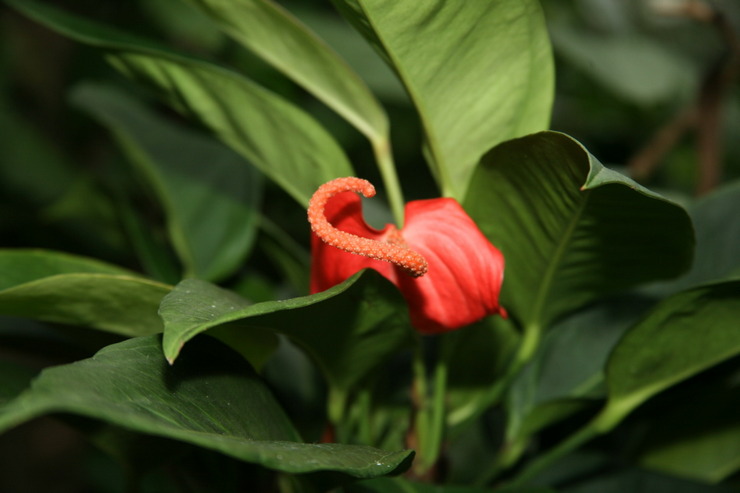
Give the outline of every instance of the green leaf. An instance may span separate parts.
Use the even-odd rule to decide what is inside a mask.
[[[361,79],[347,65],[343,60],[310,30],[277,4],[269,0],[242,0],[234,2],[225,2],[217,0],[188,0],[209,14],[226,33],[289,77],[338,113],[374,142],[387,140],[388,122],[384,111]]]
[[[97,261],[54,252],[27,250],[0,250],[0,314],[89,327],[129,336],[147,335],[162,331],[162,324],[157,315],[157,309],[161,299],[171,290],[169,286],[142,278],[125,270]]]
[[[604,423],[609,426],[654,395],[676,384],[740,353],[740,333],[737,329],[740,318],[740,281],[730,281],[705,286],[677,294],[665,300],[640,323],[627,332],[614,349],[606,368],[606,373],[609,396],[607,408],[602,412]]]
[[[485,234],[503,253],[506,260],[506,275],[502,292],[502,303],[523,325],[540,330],[567,313],[605,295],[648,281],[676,276],[689,267],[693,251],[693,231],[687,213],[679,206],[640,186],[626,177],[604,167],[577,142],[568,136],[553,132],[543,132],[500,144],[485,156],[475,174],[464,206]]]
[[[740,415],[737,411],[740,406],[740,387],[738,383],[738,366],[728,361],[726,375],[721,374],[724,368],[719,368],[697,378],[673,391],[670,396],[650,408],[650,415],[655,417],[646,422],[643,416],[641,425],[647,432],[641,439],[642,445],[637,455],[641,466],[665,473],[710,483],[717,483],[727,478],[740,469]]]
[[[553,22],[552,40],[558,54],[617,96],[639,105],[650,106],[673,100],[686,100],[696,92],[698,71],[690,59],[679,52],[673,52],[648,37],[633,31],[619,35],[589,32],[583,29],[581,21],[579,26],[568,26],[561,22]]]
[[[37,373],[33,370],[9,361],[0,360],[0,406],[11,400],[27,388],[30,382]]]
[[[331,384],[339,389],[348,390],[393,351],[410,340],[413,333],[405,313],[405,304],[400,294],[391,284],[373,271],[368,271],[361,275],[356,275],[341,284],[321,293],[287,300],[251,304],[234,293],[202,281],[186,280],[177,285],[171,294],[163,299],[160,310],[165,326],[163,346],[166,358],[173,362],[185,343],[198,334],[217,326],[229,324],[228,330],[248,331],[254,328],[264,328],[285,334],[312,356],[324,372]]]
[[[518,333],[510,322],[502,319],[490,317],[463,330],[450,332],[439,336],[442,357],[448,369],[447,394],[447,421],[449,425],[454,426],[464,422],[491,405],[485,391],[495,386],[504,374],[519,341]]]
[[[106,347],[89,359],[44,370],[28,390],[0,409],[0,430],[5,430],[36,417],[51,413],[70,413],[97,419],[138,432],[182,441],[220,452],[238,459],[289,473],[302,473],[330,470],[362,478],[382,476],[403,467],[412,455],[411,451],[388,452],[368,447],[334,444],[300,444],[296,432],[269,390],[242,358],[222,344],[206,338],[188,350],[173,368],[162,357],[162,348],[158,335],[129,340]]]
[[[350,493],[490,493],[492,490],[488,488],[432,484],[414,482],[401,478],[378,478],[354,483],[347,488]],[[526,488],[505,488],[497,491],[501,491],[501,493],[550,493],[553,491],[548,488],[538,487],[528,487]]]
[[[740,221],[732,220],[740,209],[740,180],[721,188],[702,198],[687,208],[696,230],[696,253],[693,265],[685,275],[673,281],[650,287],[650,293],[656,291],[662,295],[671,294],[681,290],[692,288],[707,282],[740,277]]]
[[[604,369],[610,353],[623,334],[655,303],[651,299],[630,295],[603,301],[572,314],[553,326],[544,337],[536,354],[512,384],[507,396],[508,411],[507,432],[511,435],[528,435],[561,419],[569,417],[569,411],[577,412],[588,406],[586,402],[575,399],[602,399],[606,393],[604,382]]]
[[[370,39],[398,74],[408,91],[421,117],[431,166],[444,195],[462,200],[476,164],[485,152],[500,142],[548,128],[553,95],[554,80],[551,50],[543,15],[537,0],[505,0],[494,2],[453,2],[438,0],[423,2],[399,2],[392,0],[333,0],[341,12]]]
[[[708,485],[693,481],[688,481],[669,476],[652,473],[635,469],[631,469],[623,472],[586,476],[586,479],[559,491],[566,493],[614,493],[637,492],[664,493],[731,493],[736,490],[731,486],[724,487]]]
[[[111,130],[134,165],[150,180],[166,211],[169,234],[175,248],[186,269],[184,277],[196,277],[215,281],[231,274],[243,261],[253,244],[258,220],[256,212],[260,199],[260,177],[243,159],[224,146],[196,133],[177,126],[156,115],[139,102],[122,92],[105,86],[85,85],[77,88],[72,95],[73,102],[87,111]]]
[[[320,185],[334,178],[354,174],[345,154],[328,132],[309,115],[298,107],[233,71],[173,51],[156,43],[121,32],[31,0],[7,0],[11,5],[26,15],[54,30],[80,42],[110,50],[109,61],[126,75],[159,93],[161,97],[178,110],[200,122],[284,189],[302,205],[307,205],[309,198]]]

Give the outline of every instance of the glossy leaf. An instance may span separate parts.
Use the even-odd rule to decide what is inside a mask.
[[[169,286],[142,278],[125,270],[96,261],[59,253],[36,250],[0,250],[0,314],[89,327],[129,336],[147,335],[162,331],[162,324],[157,315],[157,308],[161,300],[170,290]]]
[[[606,368],[609,402],[602,414],[617,420],[654,395],[680,382],[740,353],[740,333],[737,329],[740,318],[740,281],[730,281],[722,283],[712,284],[677,294],[665,300],[640,323],[627,332],[614,349]],[[605,422],[611,421],[605,416]]]
[[[626,177],[604,167],[577,142],[566,135],[553,132],[543,132],[500,144],[485,156],[474,176],[465,208],[487,236],[503,253],[506,260],[506,275],[502,292],[502,305],[524,325],[541,328],[572,310],[600,297],[647,281],[677,276],[689,267],[693,251],[693,231],[688,215],[681,207],[640,186]]]
[[[296,432],[269,390],[244,360],[225,346],[212,340],[202,340],[184,355],[173,368],[163,358],[159,336],[150,336],[129,340],[106,347],[89,359],[44,370],[29,389],[0,409],[0,430],[5,430],[39,416],[51,413],[71,413],[101,420],[133,431],[187,442],[276,470],[292,473],[303,473],[329,470],[357,477],[375,477],[391,473],[404,466],[414,452],[408,451],[388,452],[368,447],[337,444],[301,444]]]
[[[312,193],[319,185],[335,177],[353,175],[352,169],[343,151],[322,126],[300,108],[233,71],[173,51],[156,43],[121,32],[31,0],[9,0],[12,6],[50,28],[80,42],[110,50],[109,61],[126,75],[158,92],[163,99],[178,110],[194,118],[213,131],[216,136],[244,157],[282,187],[302,205],[306,205]]]
[[[269,0],[242,0],[234,2],[226,2],[218,0],[188,0],[198,6],[213,18],[224,31],[241,44],[252,51],[303,87],[338,113],[372,141],[387,140],[388,122],[384,111],[363,82],[338,55],[304,25],[276,3]]]
[[[261,182],[259,176],[241,157],[222,145],[193,132],[166,121],[126,94],[108,87],[88,85],[76,88],[72,100],[91,114],[110,129],[132,162],[151,183],[166,211],[170,238],[185,267],[184,277],[195,277],[211,280],[217,280],[229,275],[241,264],[253,244],[258,220],[255,210],[259,207]]]
[[[508,0],[493,2],[453,2],[437,0],[422,3],[387,0],[334,0],[340,11],[368,37],[399,75],[420,115],[426,136],[426,143],[431,166],[444,194],[462,200],[476,164],[483,154],[498,143],[548,128],[554,84],[552,56],[544,18],[537,1]]]
[[[331,383],[338,388],[347,390],[395,349],[409,341],[413,333],[406,316],[403,299],[393,286],[373,271],[366,271],[326,291],[308,296],[279,301],[273,301],[251,304],[234,293],[202,281],[186,280],[177,285],[173,292],[162,301],[160,312],[165,324],[164,349],[167,360],[174,361],[185,343],[198,334],[218,326],[229,324],[228,329],[235,331],[248,331],[254,328],[265,328],[286,335],[303,348],[315,359]]]

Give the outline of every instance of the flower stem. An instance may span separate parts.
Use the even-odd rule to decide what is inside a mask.
[[[374,140],[371,142],[376,161],[378,165],[384,184],[391,210],[398,228],[402,228],[404,223],[404,205],[405,203],[393,159],[389,139],[385,138]]]
[[[423,352],[421,346],[415,351],[413,364],[416,407],[415,430],[417,445],[417,460],[414,465],[415,474],[419,477],[425,477],[435,464],[439,456],[445,429],[445,416],[446,408],[445,403],[447,380],[447,368],[446,361],[442,358],[437,358],[434,368],[431,393],[423,359]]]

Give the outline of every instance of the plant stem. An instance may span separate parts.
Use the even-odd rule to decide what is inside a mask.
[[[405,203],[393,159],[389,140],[386,138],[371,141],[373,150],[385,187],[392,213],[396,224],[399,229],[403,227],[404,221],[404,205]]]
[[[426,369],[423,358],[423,352],[420,344],[414,354],[414,392],[416,404],[415,432],[417,444],[417,460],[414,466],[415,473],[420,477],[425,477],[435,464],[439,456],[445,429],[447,366],[444,358],[437,358],[434,368],[431,392],[427,378]]]

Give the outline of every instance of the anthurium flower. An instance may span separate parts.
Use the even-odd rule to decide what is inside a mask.
[[[430,334],[447,332],[475,322],[488,315],[498,313],[505,317],[505,312],[498,302],[503,277],[504,259],[500,251],[488,241],[457,201],[447,198],[412,201],[405,206],[405,226],[400,230],[389,224],[380,231],[367,225],[362,216],[361,200],[355,191],[371,198],[375,193],[374,185],[360,178],[348,177],[333,180],[321,186],[313,196],[309,204],[308,217],[313,231],[312,242],[311,293],[320,292],[342,282],[360,270],[367,268],[375,269],[399,288],[408,304],[411,322],[421,333]]]

